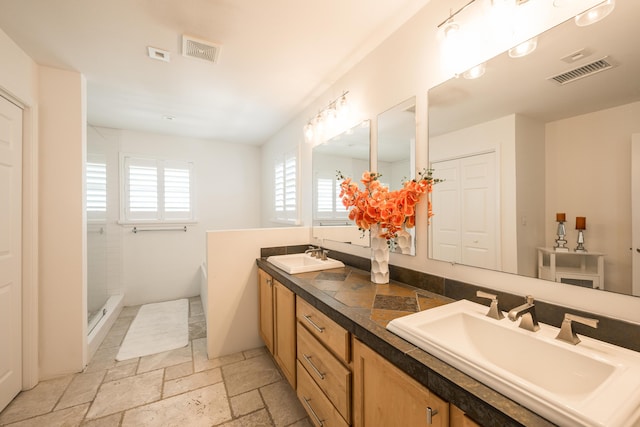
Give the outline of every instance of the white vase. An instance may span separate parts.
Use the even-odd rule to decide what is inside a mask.
[[[412,254],[412,243],[413,237],[404,227],[397,232],[395,253],[396,252],[403,254]]]
[[[371,282],[378,284],[385,284],[389,283],[389,248],[386,238],[379,237],[380,231],[379,224],[371,225],[370,233],[371,239]]]

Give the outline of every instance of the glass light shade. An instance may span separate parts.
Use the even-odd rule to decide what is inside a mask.
[[[581,26],[587,26],[595,23],[603,19],[607,16],[614,10],[615,6],[615,0],[607,0],[602,3],[590,9],[583,13],[576,15],[575,19],[576,25]]]
[[[465,79],[476,79],[480,77],[485,74],[486,68],[485,62],[480,64],[464,72],[462,75]]]
[[[308,122],[303,128],[304,136],[307,143],[309,143],[313,141],[314,133],[314,129],[312,123]]]
[[[459,24],[454,21],[453,18],[449,18],[439,29],[439,36],[446,39],[454,36],[458,32],[460,28]]]
[[[345,95],[344,94],[336,104],[336,110],[335,110],[337,115],[339,119],[344,119],[348,116],[350,109],[350,107]]]
[[[510,49],[509,50],[509,56],[512,58],[519,58],[528,55],[534,51],[537,47],[537,38],[535,37],[522,43]]]

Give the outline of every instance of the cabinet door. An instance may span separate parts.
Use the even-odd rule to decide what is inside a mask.
[[[273,285],[273,280],[271,276],[259,268],[258,272],[259,274],[259,328],[260,334],[268,349],[273,355],[274,349],[273,343],[274,336],[273,297],[273,293],[272,289]]]
[[[277,281],[274,281],[274,349],[273,353],[276,361],[281,368],[285,376],[295,390],[296,385],[296,331],[295,294],[283,285]]]
[[[387,427],[424,426],[433,426],[444,427],[449,425],[449,405],[368,347],[354,338],[354,376],[353,413],[355,426],[383,426]],[[432,411],[431,424],[428,423],[428,410]]]
[[[454,405],[450,403],[450,427],[480,427],[480,425],[476,423],[465,415],[465,414],[461,409]]]

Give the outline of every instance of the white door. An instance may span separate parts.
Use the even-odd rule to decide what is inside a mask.
[[[22,388],[22,376],[21,285],[21,200],[22,125],[22,110],[0,96],[0,411],[4,408]]]
[[[631,190],[632,198],[632,294],[636,296],[640,296],[640,134],[634,134],[632,137],[632,164],[631,168],[632,174]]]
[[[462,264],[491,269],[497,269],[496,242],[496,208],[495,157],[494,152],[460,159],[462,208],[461,220]]]
[[[493,269],[497,268],[497,257],[498,249],[496,223],[496,200],[497,194],[495,176],[495,152],[438,162],[434,162],[431,167],[435,170],[434,176],[446,180],[434,186],[432,198],[434,209],[431,240],[432,255],[434,259]]]
[[[460,218],[461,208],[459,159],[451,160],[433,163],[431,167],[435,170],[435,176],[444,180],[433,187],[432,200],[434,208],[434,215],[431,219],[432,241],[432,250],[431,255],[434,259],[457,263],[461,263],[461,243]]]

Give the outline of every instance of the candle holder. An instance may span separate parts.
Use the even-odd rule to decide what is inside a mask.
[[[586,248],[584,246],[584,241],[585,243],[584,237],[584,233],[581,229],[578,231],[577,246],[575,249],[575,252],[583,252],[581,253],[587,252]]]
[[[584,246],[584,231],[586,228],[586,217],[576,217],[576,230],[578,230],[577,246],[575,249],[576,252],[588,252]]]
[[[566,235],[566,231],[564,221],[558,221],[557,234],[556,244],[553,249],[557,252],[569,252],[569,248],[565,246],[567,244],[567,240],[565,239]]]

